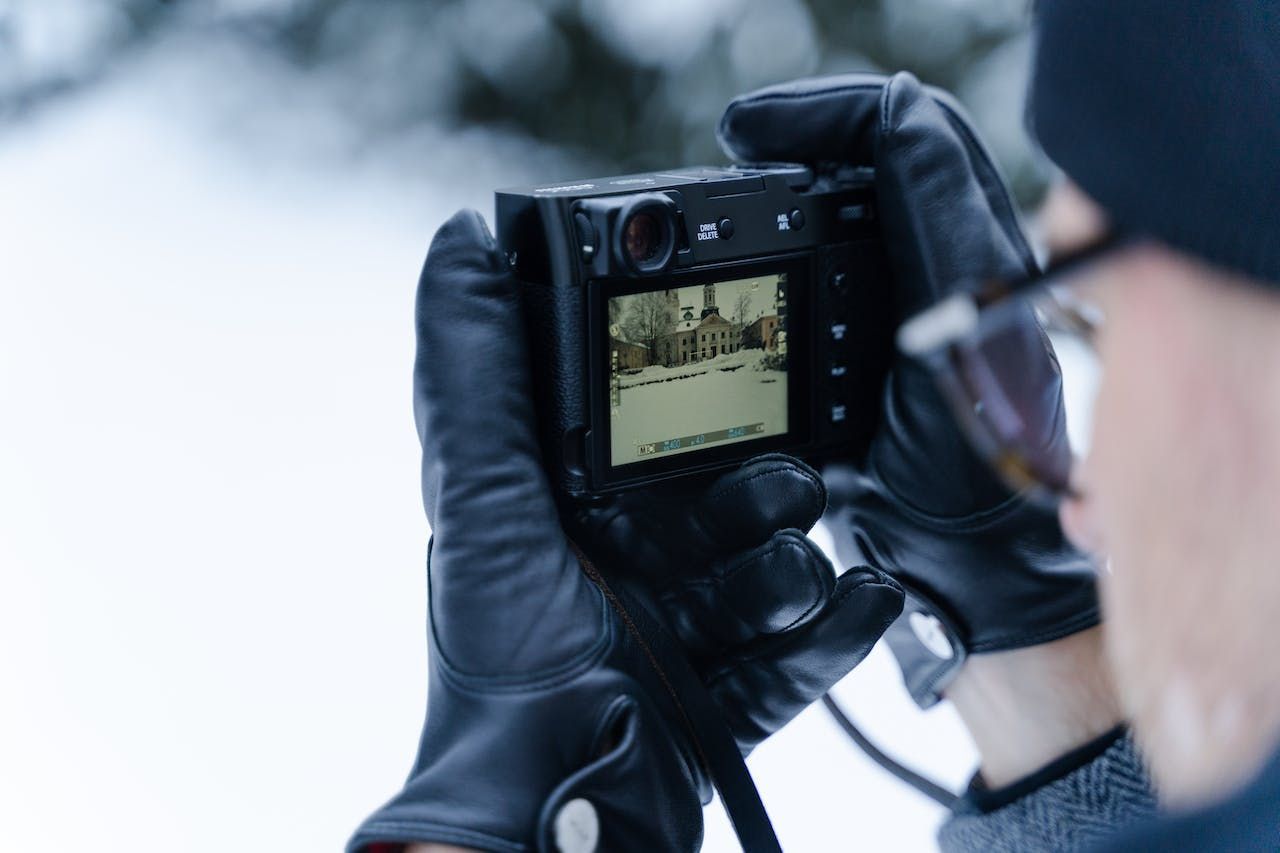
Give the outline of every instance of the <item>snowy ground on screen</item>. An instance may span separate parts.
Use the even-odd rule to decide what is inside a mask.
[[[624,389],[657,382],[664,382],[701,375],[713,371],[728,371],[746,367],[757,370],[762,369],[759,365],[765,355],[765,351],[761,349],[744,349],[731,354],[721,355],[705,360],[674,367],[654,365],[632,372],[624,372],[620,380],[620,386]]]
[[[764,423],[764,429],[744,436],[743,440],[785,432],[787,411],[787,375],[785,371],[761,369],[762,350],[752,349],[677,368],[651,366],[625,379],[620,395],[621,402],[611,421],[611,446],[615,465],[641,460],[636,448],[640,445],[737,427]],[[664,457],[707,447],[703,444],[665,452]]]

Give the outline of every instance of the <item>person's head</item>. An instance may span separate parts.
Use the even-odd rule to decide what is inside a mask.
[[[1048,244],[1058,254],[1092,244],[1091,260],[1075,265],[1062,299],[1041,301],[1069,328],[1097,330],[1092,345],[1101,368],[1088,446],[1071,474],[1030,438],[1037,434],[1018,401],[1017,366],[996,365],[977,339],[933,362],[955,390],[959,414],[1006,473],[1067,497],[1060,506],[1064,528],[1076,542],[1105,560],[1102,593],[1114,679],[1165,802],[1177,807],[1216,798],[1251,776],[1280,743],[1280,655],[1272,654],[1274,618],[1280,607],[1280,208],[1275,202],[1280,159],[1280,7],[1241,0],[1039,0],[1037,55],[1028,110],[1033,133],[1067,178],[1052,191],[1042,218]],[[999,309],[981,297],[988,333],[1000,329]],[[1072,358],[1062,352],[1069,420],[1072,401]],[[988,288],[989,298],[1016,306],[1007,288]]]
[[[1038,47],[1029,107],[1030,124],[1046,152],[1071,178],[1053,192],[1044,217],[1050,247],[1068,250],[1101,228],[1151,235],[1086,267],[1076,284],[1106,317],[1096,342],[1102,366],[1088,452],[1073,474],[1079,496],[1062,504],[1063,526],[1082,546],[1106,555],[1110,565],[1102,584],[1110,657],[1118,687],[1166,803],[1185,806],[1223,795],[1257,771],[1280,740],[1280,657],[1272,655],[1274,614],[1280,606],[1280,391],[1280,209],[1273,200],[1280,173],[1280,125],[1274,119],[1280,100],[1280,8],[1249,0],[1041,0],[1038,10]]]
[[[1038,49],[1030,109],[1031,125],[1045,150],[1071,178],[1053,191],[1043,219],[1051,248],[1068,250],[1105,227],[1152,235],[1088,265],[1075,283],[1106,317],[1096,344],[1103,369],[1093,410],[1090,449],[1073,474],[1079,496],[1062,504],[1063,526],[1084,547],[1107,556],[1110,565],[1102,584],[1110,656],[1119,689],[1166,802],[1185,805],[1222,795],[1256,771],[1280,739],[1280,657],[1270,654],[1274,615],[1280,605],[1280,390],[1280,215],[1273,199],[1280,168],[1275,110],[1280,101],[1280,12],[1269,3],[1183,0],[1043,0],[1038,7]]]
[[[1171,804],[1185,804],[1218,795],[1259,768],[1280,728],[1280,657],[1272,655],[1274,617],[1280,603],[1280,487],[1280,292],[1206,263],[1167,245],[1151,240],[1117,251],[1085,268],[1071,286],[1099,308],[1105,319],[1096,342],[1102,366],[1088,453],[1074,471],[1080,496],[1062,503],[1063,527],[1080,546],[1107,557],[1110,569],[1101,582],[1109,650],[1121,698],[1147,754],[1163,797]],[[1065,184],[1052,195],[1043,219],[1049,244],[1069,249],[1104,222],[1100,210],[1071,184]]]

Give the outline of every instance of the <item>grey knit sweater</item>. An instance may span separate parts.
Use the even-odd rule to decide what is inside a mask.
[[[1027,781],[998,792],[985,791],[976,782],[939,831],[939,844],[943,853],[1015,853],[1034,853],[1038,851],[1072,851],[1089,848],[1157,812],[1155,795],[1130,734],[1115,732],[1059,760]]]

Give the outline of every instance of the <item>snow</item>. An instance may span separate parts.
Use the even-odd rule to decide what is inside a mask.
[[[654,383],[660,383],[702,375],[713,372],[735,371],[739,368],[760,369],[759,364],[765,352],[757,348],[747,348],[728,354],[720,354],[715,357],[686,364],[669,367],[661,365],[652,365],[637,371],[623,371],[618,383],[623,389]]]
[[[652,366],[621,378],[620,404],[611,420],[611,449],[613,464],[623,464],[653,457],[639,455],[638,446],[744,426],[763,424],[764,430],[717,442],[715,446],[783,433],[787,428],[787,372],[763,369],[761,363],[767,353],[760,349],[749,349],[677,367]],[[665,457],[702,449],[710,445],[688,445],[659,454]]]

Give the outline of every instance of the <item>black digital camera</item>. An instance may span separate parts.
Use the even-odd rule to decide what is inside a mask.
[[[579,500],[734,464],[762,452],[782,451],[814,462],[834,450],[847,457],[862,454],[879,413],[881,392],[891,348],[888,267],[878,229],[871,170],[847,168],[825,174],[792,164],[762,167],[692,168],[499,191],[496,196],[497,240],[524,286],[535,367],[535,391],[545,465],[560,494]]]

